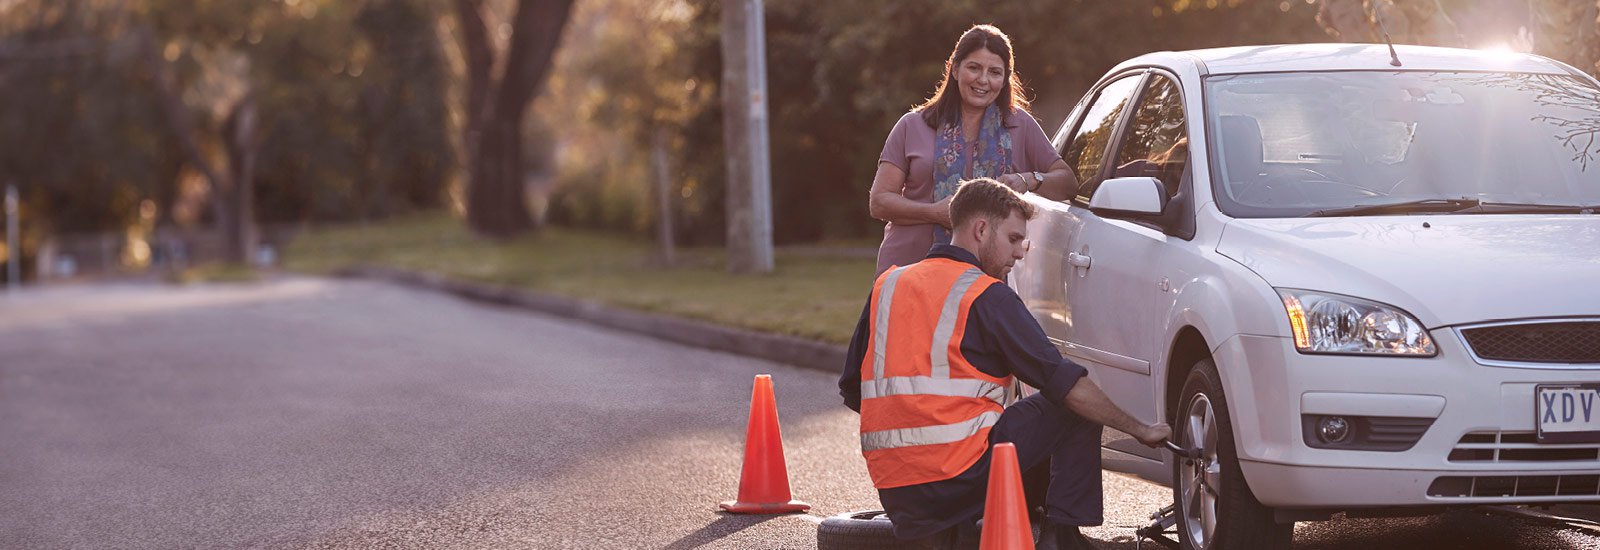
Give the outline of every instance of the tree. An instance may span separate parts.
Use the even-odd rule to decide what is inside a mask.
[[[468,78],[466,139],[470,179],[467,204],[468,225],[478,233],[494,237],[508,237],[533,229],[533,221],[528,209],[524,183],[522,127],[528,103],[544,82],[571,11],[573,0],[519,0],[510,24],[510,42],[499,76],[495,75],[496,55],[490,41],[482,0],[455,0]]]
[[[205,95],[224,112],[218,134],[212,138],[222,144],[226,165],[215,163],[201,148],[201,127],[194,122],[192,109],[184,101],[184,91],[171,64],[191,45],[179,46],[176,40],[164,41],[169,47],[158,47],[158,39],[150,24],[138,25],[133,33],[133,39],[149,72],[154,75],[158,100],[168,130],[179,145],[187,163],[203,176],[211,189],[214,218],[224,233],[224,259],[233,262],[247,262],[254,257],[259,238],[255,220],[254,197],[255,163],[261,140],[256,104],[249,80],[249,59],[241,54],[223,49],[207,51],[217,57],[217,62],[210,65],[216,78],[228,81],[222,86],[230,91]],[[237,99],[220,96],[237,95]]]
[[[25,249],[60,233],[121,233],[142,222],[188,230],[208,224],[226,233],[235,259],[247,259],[250,214],[264,222],[378,218],[400,212],[438,207],[457,163],[447,97],[452,75],[440,44],[440,20],[450,13],[429,0],[235,2],[228,0],[24,0],[0,4],[0,104],[12,106],[0,120],[0,182],[15,181],[21,189],[29,234]]]
[[[288,2],[268,4],[279,7],[253,22],[235,47],[248,49],[256,61],[254,78],[263,116],[265,136],[259,159],[258,206],[263,220],[292,221],[375,220],[402,213],[439,208],[448,194],[446,188],[460,168],[455,143],[461,125],[452,119],[449,91],[454,77],[444,50],[453,40],[438,23],[449,18],[451,7],[428,0],[298,0],[291,8]]]
[[[669,264],[681,219],[689,219],[681,205],[693,196],[682,193],[697,186],[683,177],[683,155],[687,153],[683,131],[688,117],[713,100],[714,85],[702,85],[692,77],[682,48],[715,32],[695,24],[693,7],[682,0],[587,0],[575,8],[562,51],[557,55],[546,93],[531,107],[537,128],[560,127],[561,153],[551,195],[551,222],[648,232],[653,226],[661,246],[661,258]]]
[[[30,274],[34,257],[52,233],[102,231],[123,226],[137,218],[138,196],[156,191],[148,182],[176,173],[176,160],[166,152],[169,148],[152,113],[148,90],[115,66],[112,44],[98,35],[100,29],[116,23],[101,10],[105,3],[81,0],[45,3],[22,3],[0,8],[0,104],[8,107],[0,120],[0,185],[16,184],[19,191],[21,219],[21,250],[6,250],[6,264],[19,264]]]
[[[1348,42],[1382,42],[1378,21],[1380,15],[1394,43],[1471,48],[1497,47],[1536,53],[1569,63],[1592,74],[1600,70],[1600,46],[1594,38],[1600,33],[1600,2],[1592,0],[1320,0],[1316,20],[1329,36]]]
[[[356,122],[353,154],[360,177],[352,179],[355,217],[362,220],[380,218],[399,212],[436,209],[442,204],[444,185],[456,168],[447,94],[452,77],[436,32],[441,9],[431,0],[370,0],[356,15],[354,22],[368,48],[357,47],[352,49],[370,52],[364,63],[354,58],[348,72],[360,73],[359,82],[350,92],[356,99],[353,109]]]

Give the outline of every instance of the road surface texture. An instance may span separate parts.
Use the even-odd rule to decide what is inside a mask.
[[[839,405],[832,374],[681,346],[559,319],[371,282],[280,277],[256,284],[179,287],[137,283],[50,287],[0,299],[0,548],[182,548],[193,547],[385,548],[814,548],[818,517],[878,506],[856,446],[854,414]],[[1299,524],[1295,548],[1372,550],[1378,548],[1598,548],[1595,531],[1467,512],[1415,519],[1355,520]],[[736,494],[752,377],[773,374],[794,495],[814,506],[811,514],[758,517],[720,515],[715,504]],[[1171,496],[1164,488],[1107,473],[1107,525],[1086,531],[1105,548],[1132,548],[1132,530]]]

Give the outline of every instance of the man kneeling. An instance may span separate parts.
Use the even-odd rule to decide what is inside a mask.
[[[1013,442],[1023,471],[1049,462],[1049,483],[1045,495],[1046,526],[1040,547],[1090,548],[1076,528],[1103,523],[1100,452],[1102,424],[1125,432],[1151,447],[1171,436],[1167,424],[1144,425],[1111,402],[1081,366],[1061,356],[1016,294],[1002,281],[1027,251],[1027,221],[1034,216],[1034,208],[1007,186],[985,177],[963,183],[951,201],[952,243],[935,245],[923,261],[886,271],[878,278],[854,334],[839,385],[846,405],[861,414],[861,446],[872,479],[898,539],[934,547],[976,546],[975,522],[982,514],[993,443]],[[1006,393],[1013,376],[1041,391],[1006,407]]]

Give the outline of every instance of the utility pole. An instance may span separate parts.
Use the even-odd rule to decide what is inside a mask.
[[[20,286],[20,268],[22,253],[20,246],[19,213],[18,197],[15,185],[7,185],[4,201],[4,209],[6,214],[7,232],[7,286],[8,292],[16,292]]]
[[[736,273],[764,273],[773,271],[769,146],[763,0],[722,0],[722,26],[724,143],[727,160],[727,188],[726,203],[729,271]]]

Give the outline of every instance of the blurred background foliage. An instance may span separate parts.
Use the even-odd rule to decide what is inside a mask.
[[[191,109],[203,156],[220,158],[224,145],[219,135],[229,105],[254,92],[262,118],[256,189],[257,218],[264,222],[367,219],[440,206],[458,168],[447,103],[454,77],[436,30],[444,14],[430,0],[297,0],[237,2],[228,0],[52,0],[0,2],[0,182],[16,182],[40,230],[71,232],[119,230],[135,220],[141,200],[153,200],[162,223],[194,224],[211,219],[204,182],[196,182],[162,111],[152,69],[140,56],[139,31],[152,30],[161,55],[175,70],[184,105]]]
[[[0,0],[0,181],[21,188],[30,244],[50,234],[123,231],[132,226],[205,228],[230,214],[217,198],[230,178],[203,173],[229,170],[230,124],[247,104],[260,113],[253,186],[248,188],[256,218],[266,224],[373,220],[416,211],[460,210],[466,178],[462,138],[464,67],[455,13],[448,2],[426,0]],[[956,37],[973,23],[994,23],[1013,37],[1019,70],[1035,100],[1034,115],[1052,133],[1083,91],[1119,60],[1152,51],[1250,44],[1377,40],[1369,14],[1384,12],[1397,42],[1478,47],[1500,42],[1596,70],[1596,2],[1588,0],[1080,0],[999,3],[970,0],[892,0],[864,2],[765,1],[775,236],[779,243],[873,239],[882,225],[866,213],[866,193],[883,140],[896,118],[931,94]],[[535,217],[552,223],[648,236],[656,227],[653,154],[664,158],[677,240],[688,245],[721,243],[724,229],[719,0],[577,0],[544,90],[537,93],[526,124],[523,159]],[[509,0],[488,0],[489,34],[504,44]],[[163,88],[162,71],[171,71],[174,87]]]

